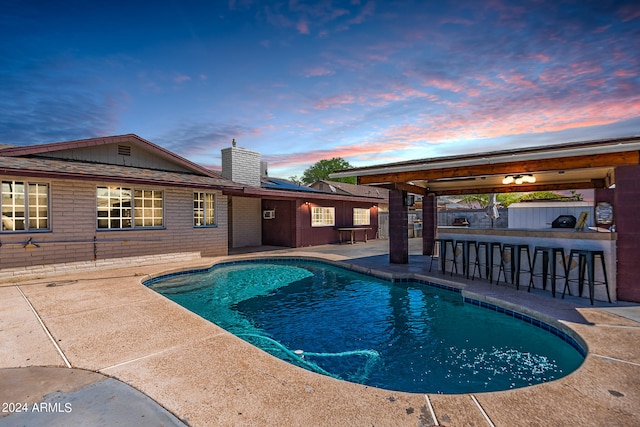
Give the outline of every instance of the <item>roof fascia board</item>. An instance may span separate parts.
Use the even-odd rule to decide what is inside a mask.
[[[636,139],[636,141],[628,143],[620,143],[602,144],[597,146],[579,147],[560,149],[556,147],[548,147],[543,151],[530,152],[490,153],[478,154],[466,159],[444,160],[438,158],[428,159],[423,162],[417,163],[412,161],[411,164],[403,164],[374,166],[362,168],[356,168],[337,172],[330,174],[331,178],[374,175],[403,172],[413,172],[417,171],[474,166],[485,166],[497,164],[538,160],[547,160],[559,158],[585,156],[618,152],[640,151],[640,141]]]
[[[635,165],[640,164],[640,152],[636,151],[613,153],[603,153],[599,155],[582,156],[562,158],[558,157],[547,159],[539,159],[524,161],[515,161],[511,162],[436,168],[411,171],[381,173],[376,175],[363,175],[358,177],[359,183],[365,185],[379,184],[395,182],[428,181],[446,178],[457,178],[496,175],[519,173],[537,173],[564,170],[600,168],[608,168],[627,165]]]
[[[241,193],[234,189],[222,191],[226,195],[245,197],[272,198],[283,199],[304,199],[327,200],[354,201],[358,201],[369,202],[378,204],[386,201],[382,198],[376,198],[363,196],[347,195],[342,195],[319,192],[301,192],[282,190],[255,188],[256,187],[244,187]]]

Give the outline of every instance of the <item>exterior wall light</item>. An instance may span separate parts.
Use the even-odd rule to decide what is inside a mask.
[[[536,178],[532,175],[530,174],[526,174],[522,175],[518,174],[519,175],[508,175],[502,180],[502,184],[507,185],[514,183],[518,185],[525,183],[534,183],[536,182]]]

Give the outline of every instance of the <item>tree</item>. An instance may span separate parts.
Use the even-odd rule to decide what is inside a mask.
[[[479,208],[483,209],[488,207],[489,201],[489,196],[486,194],[471,194],[469,195],[465,195],[460,199],[459,203],[463,204],[470,208],[470,209]]]
[[[299,185],[303,185],[303,183],[301,179],[296,175],[295,175],[288,177],[289,181],[290,181],[294,183]]]
[[[338,178],[329,178],[330,174],[338,170],[349,169],[353,167],[345,160],[341,158],[333,158],[328,160],[322,160],[316,163],[305,170],[302,177],[302,181],[307,184],[310,184],[319,180],[329,179],[333,181],[343,182],[352,184],[356,184],[356,177]]]
[[[582,195],[573,191],[571,192],[572,196],[569,198],[557,193],[545,191],[537,191],[539,192],[521,193],[505,193],[497,194],[496,201],[503,207],[507,207],[511,204],[527,200],[560,200],[558,199],[582,200]],[[489,201],[489,196],[486,194],[470,194],[461,197],[459,203],[463,204],[472,209],[477,208],[483,209],[488,207]]]

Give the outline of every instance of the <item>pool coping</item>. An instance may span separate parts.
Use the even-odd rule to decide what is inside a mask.
[[[0,353],[0,368],[26,366],[61,366],[60,358],[46,338],[40,337],[41,329],[23,310],[24,300],[15,293],[21,289],[75,368],[86,369],[116,378],[143,392],[189,425],[310,425],[327,426],[358,425],[493,425],[497,426],[564,425],[640,425],[640,351],[636,348],[640,335],[640,324],[593,307],[484,283],[468,284],[458,278],[454,282],[475,299],[518,306],[518,299],[537,300],[544,314],[585,339],[589,352],[582,366],[567,376],[551,382],[514,390],[460,395],[437,395],[394,392],[336,380],[303,370],[266,354],[142,285],[143,280],[163,273],[213,265],[222,261],[271,257],[283,254],[259,254],[211,258],[135,268],[106,270],[89,274],[60,276],[53,279],[29,280],[0,287],[5,318],[14,319],[0,333],[6,348],[15,353]],[[370,268],[346,257],[299,250],[286,250],[285,258],[301,256],[343,266],[352,264],[365,271]],[[416,272],[394,273],[384,271],[383,275],[414,276]],[[436,275],[423,274],[430,280],[450,280]],[[47,287],[57,281],[61,286]]]

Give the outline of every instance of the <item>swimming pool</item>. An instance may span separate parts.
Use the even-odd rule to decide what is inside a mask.
[[[527,386],[560,378],[578,368],[583,361],[585,352],[576,341],[562,332],[533,318],[463,297],[459,291],[441,288],[416,281],[393,282],[357,273],[321,262],[300,260],[262,260],[227,263],[207,269],[163,276],[144,282],[147,286],[241,338],[290,363],[332,377],[397,391],[431,393],[464,393],[502,390]]]

